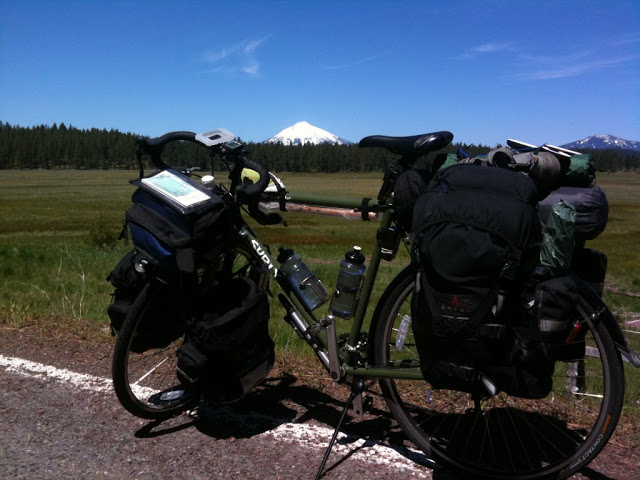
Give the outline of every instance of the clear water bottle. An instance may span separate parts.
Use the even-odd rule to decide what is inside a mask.
[[[365,258],[359,246],[354,246],[352,250],[347,252],[344,259],[340,262],[340,269],[334,294],[331,301],[330,310],[332,315],[342,318],[349,318],[354,315],[362,277],[366,268],[364,264]]]
[[[395,348],[400,351],[404,348],[405,343],[408,332],[411,325],[412,320],[410,316],[405,314],[403,317],[398,329],[398,332],[396,337]]]
[[[307,265],[302,260],[301,256],[290,249],[279,248],[280,253],[277,260],[280,262],[280,269],[286,276],[297,298],[301,300],[308,309],[313,310],[325,303],[328,299],[329,295],[326,289],[319,279],[312,273]]]

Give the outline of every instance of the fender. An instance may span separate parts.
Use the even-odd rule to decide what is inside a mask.
[[[598,294],[585,282],[577,276],[573,276],[579,289],[578,303],[578,307],[591,317],[596,324],[602,322],[611,335],[618,352],[630,362],[635,368],[640,368],[640,356],[630,348],[617,320]]]

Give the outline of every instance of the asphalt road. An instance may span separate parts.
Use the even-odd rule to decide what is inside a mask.
[[[34,332],[2,329],[0,333],[0,479],[243,479],[314,479],[348,392],[346,387],[336,386],[314,371],[297,373],[298,377],[274,370],[265,383],[240,402],[226,407],[203,406],[197,417],[184,415],[160,423],[134,418],[120,406],[113,392],[109,374],[112,342],[97,343],[62,337],[44,338]],[[431,462],[421,453],[407,448],[406,438],[382,407],[382,399],[376,398],[372,412],[361,419],[353,417],[343,429],[327,465],[324,479],[461,480],[457,476]],[[571,479],[612,480],[636,479],[640,473],[640,451],[617,443],[614,438],[599,457],[581,473]]]
[[[0,360],[0,478],[56,479],[67,478],[100,479],[166,478],[177,479],[299,479],[314,478],[331,433],[330,427],[317,418],[337,420],[339,400],[301,386],[286,385],[291,379],[284,377],[271,379],[245,402],[229,407],[219,408],[204,406],[199,419],[185,415],[160,423],[145,421],[131,416],[119,405],[106,378],[54,367],[38,362],[25,362],[18,357],[2,356]],[[367,438],[367,432],[389,430],[389,419],[373,418],[346,429],[350,434],[342,435],[327,465],[326,479],[432,479],[432,472],[424,456],[401,448],[393,449]],[[285,401],[281,397],[285,387],[289,391]],[[436,474],[433,478],[452,478],[443,472],[445,476]]]

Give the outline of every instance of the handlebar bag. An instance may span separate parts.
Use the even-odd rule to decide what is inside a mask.
[[[185,384],[198,386],[207,398],[227,402],[238,400],[249,392],[267,376],[274,363],[274,344],[268,331],[269,304],[266,292],[258,290],[254,281],[247,277],[239,277],[217,286],[202,306],[200,315],[188,327],[185,342],[178,351],[178,378]]]
[[[150,177],[135,180],[131,182],[139,187],[132,196],[133,206],[125,213],[125,221],[129,228],[134,245],[155,260],[162,270],[176,271],[193,272],[197,263],[197,254],[206,254],[216,247],[221,245],[226,231],[224,218],[225,206],[222,199],[210,191],[178,172],[168,170]]]

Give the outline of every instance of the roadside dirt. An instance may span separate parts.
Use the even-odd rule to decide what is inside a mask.
[[[150,422],[134,418],[122,409],[113,395],[100,395],[73,391],[63,386],[7,374],[0,367],[0,431],[0,478],[165,478],[284,479],[313,478],[328,440],[315,445],[296,445],[268,434],[284,424],[308,424],[331,428],[337,423],[341,408],[349,393],[347,387],[330,382],[314,359],[286,358],[278,361],[267,382],[245,400],[225,409],[204,410],[199,421],[185,415],[162,423]],[[367,438],[365,445],[331,455],[325,479],[397,479],[432,478],[438,480],[454,480],[460,478],[436,466],[423,456],[401,449],[407,443],[402,432],[385,411],[382,399],[375,398],[373,410],[361,418],[353,418],[342,430],[349,435],[342,443],[348,445],[357,438]],[[56,337],[28,328],[19,330],[0,328],[0,355],[22,358],[68,370],[109,378],[113,340],[105,337],[97,340]],[[621,480],[640,478],[640,424],[624,417],[606,449],[581,474],[573,475],[572,479]],[[375,444],[398,446],[417,470],[373,466],[359,455]]]

